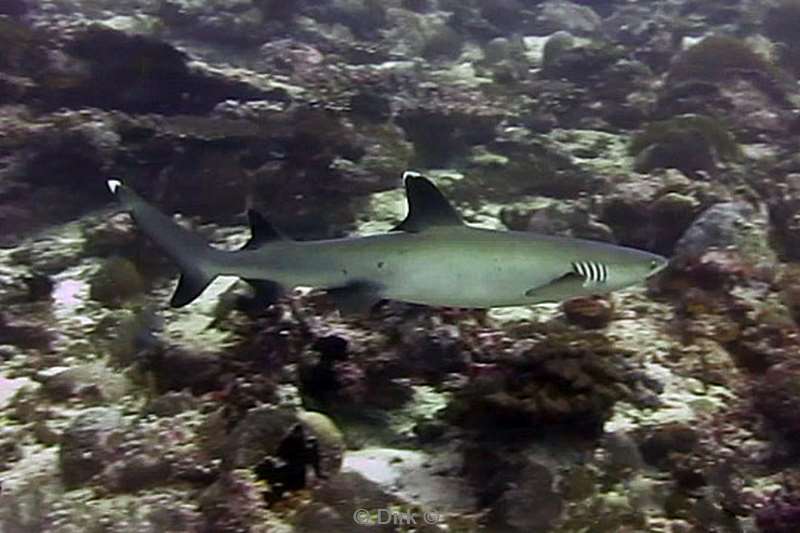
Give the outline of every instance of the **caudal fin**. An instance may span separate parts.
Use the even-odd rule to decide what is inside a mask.
[[[202,237],[183,228],[172,219],[147,202],[120,181],[111,179],[107,181],[108,188],[123,208],[132,215],[141,231],[156,243],[179,267],[181,274],[177,287],[169,303],[174,307],[182,307],[195,300],[216,277],[219,273],[214,256],[215,252]]]

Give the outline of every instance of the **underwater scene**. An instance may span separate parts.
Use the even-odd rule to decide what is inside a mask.
[[[0,533],[440,533],[800,532],[800,0],[0,0]]]

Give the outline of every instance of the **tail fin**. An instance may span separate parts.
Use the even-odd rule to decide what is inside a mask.
[[[174,307],[182,307],[195,300],[216,277],[219,273],[214,260],[214,249],[201,237],[176,224],[172,219],[147,202],[132,190],[117,180],[108,180],[107,185],[114,196],[119,202],[135,219],[139,228],[163,250],[179,267],[181,274],[177,287],[169,304]]]

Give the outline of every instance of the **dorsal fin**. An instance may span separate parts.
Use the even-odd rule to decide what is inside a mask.
[[[432,226],[462,225],[463,222],[460,215],[433,183],[423,176],[407,171],[404,175],[408,206],[408,213],[404,221],[393,229],[411,232],[419,232]]]
[[[257,211],[253,209],[249,209],[247,213],[251,231],[251,238],[241,249],[252,249],[257,248],[266,243],[273,241],[286,239],[286,237],[281,233],[262,215]]]

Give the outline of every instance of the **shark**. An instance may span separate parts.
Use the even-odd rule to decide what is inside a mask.
[[[123,209],[131,214],[140,230],[178,265],[181,275],[169,304],[181,308],[196,299],[217,276],[236,276],[248,282],[264,305],[275,301],[290,289],[303,286],[325,290],[343,314],[368,313],[379,301],[388,299],[429,306],[465,308],[486,308],[530,305],[610,292],[640,283],[663,269],[669,263],[665,257],[642,250],[604,242],[518,231],[493,230],[469,225],[431,180],[417,173],[407,172],[403,175],[408,207],[406,217],[390,231],[381,234],[299,242],[288,237],[254,209],[247,212],[252,236],[240,250],[224,250],[211,246],[204,238],[180,225],[119,180],[107,180],[108,187]]]

